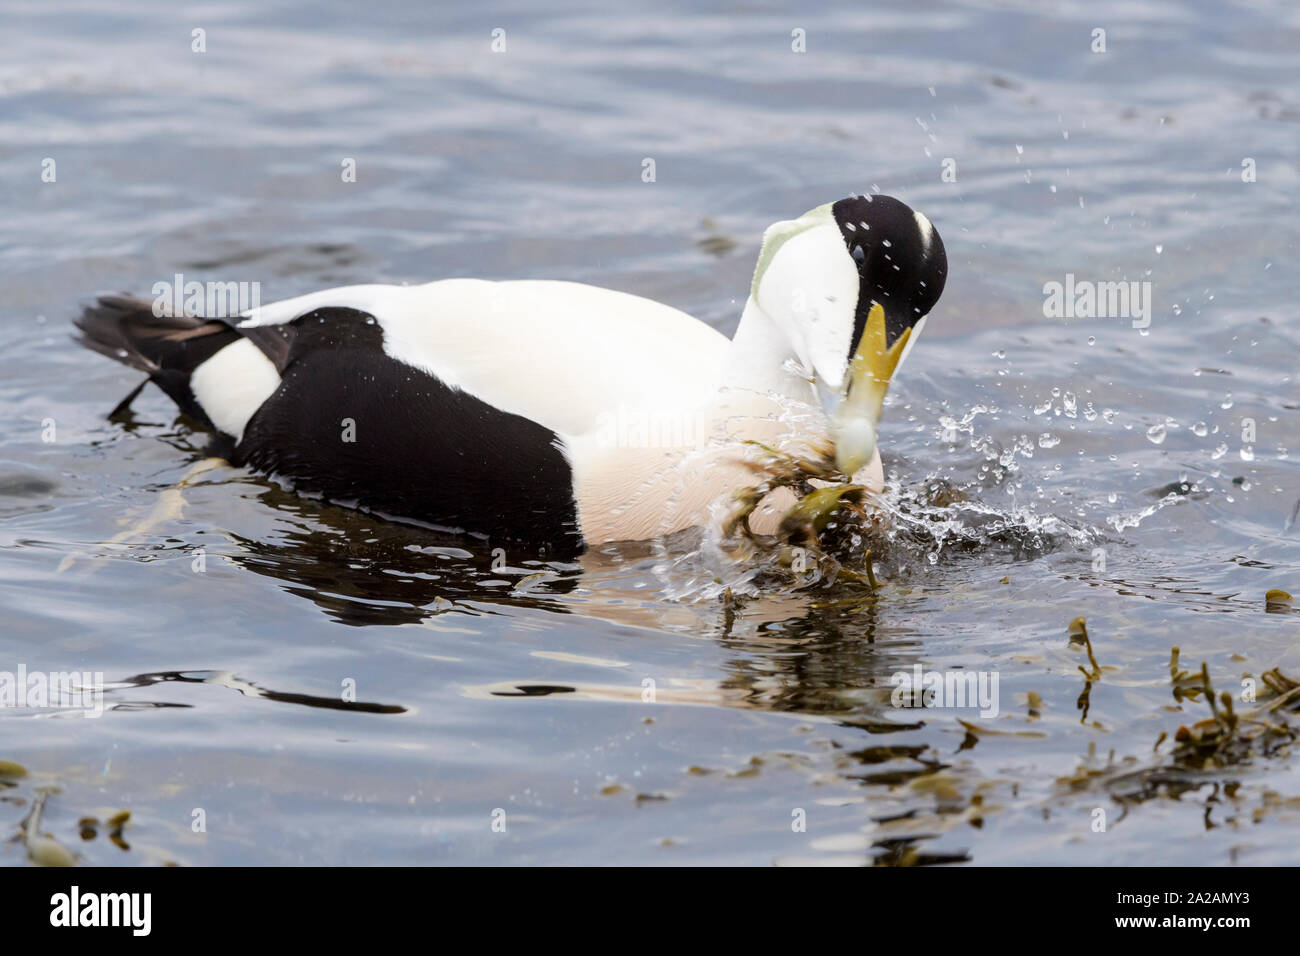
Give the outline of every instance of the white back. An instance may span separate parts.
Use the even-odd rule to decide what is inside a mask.
[[[602,413],[616,414],[621,409],[690,408],[708,400],[717,387],[730,343],[725,336],[681,311],[638,296],[578,283],[546,280],[490,281],[471,279],[449,279],[418,286],[365,285],[333,289],[267,305],[251,312],[243,325],[279,324],[324,306],[356,308],[374,315],[384,334],[386,353],[399,361],[428,372],[502,410],[523,415],[563,435],[579,435],[597,427]]]

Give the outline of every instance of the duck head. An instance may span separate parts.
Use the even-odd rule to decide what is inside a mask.
[[[798,218],[773,224],[765,232],[747,308],[758,309],[780,332],[810,378],[827,416],[839,471],[852,476],[873,458],[884,397],[891,381],[944,288],[947,266],[944,244],[928,219],[899,200],[883,195],[853,196],[817,207]]]

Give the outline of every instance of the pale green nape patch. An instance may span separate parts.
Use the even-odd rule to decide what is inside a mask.
[[[751,285],[751,296],[756,298],[762,277],[780,247],[793,237],[814,227],[828,223],[834,224],[834,218],[832,210],[833,203],[827,203],[813,209],[793,220],[782,221],[774,224],[766,230]]]

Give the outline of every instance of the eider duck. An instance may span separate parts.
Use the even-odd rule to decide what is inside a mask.
[[[864,194],[824,205],[766,229],[748,297],[733,340],[681,311],[635,295],[566,281],[447,279],[416,286],[368,284],[336,288],[260,306],[228,319],[173,314],[145,299],[103,296],[76,321],[85,346],[145,372],[188,415],[216,433],[222,457],[333,502],[496,542],[527,543],[574,553],[605,542],[648,539],[707,523],[737,489],[755,484],[752,464],[760,446],[831,455],[840,472],[877,489],[883,481],[876,435],[885,390],[945,286],[945,247],[929,219],[890,196]],[[757,531],[780,520],[782,488],[751,519]]]

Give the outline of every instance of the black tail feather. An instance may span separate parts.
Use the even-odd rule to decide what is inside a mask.
[[[187,414],[207,424],[212,424],[195,399],[189,383],[191,373],[215,353],[241,336],[226,322],[189,316],[155,315],[152,301],[126,296],[101,296],[94,305],[87,306],[75,323],[79,331],[76,340],[85,347],[144,372]]]

